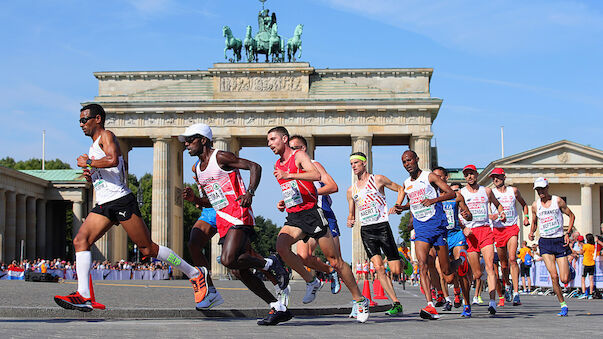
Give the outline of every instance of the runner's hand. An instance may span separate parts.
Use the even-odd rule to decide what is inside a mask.
[[[502,211],[499,215],[499,220],[504,223],[505,221],[506,223],[506,214],[503,212]]]
[[[87,166],[87,164],[86,163],[89,158],[87,154],[82,154],[84,155],[80,155],[77,159],[77,166],[81,168],[86,168]]]
[[[466,211],[461,209],[460,213],[462,217],[466,220],[468,219],[470,215],[471,215],[469,211]]]
[[[243,207],[247,207],[251,206],[252,202],[253,196],[248,194],[248,192],[244,193],[246,194],[240,195],[237,199],[236,197],[235,201],[240,201],[240,206]]]
[[[401,205],[395,204],[392,208],[396,214],[401,214],[404,210],[408,209],[406,205]],[[390,210],[390,214],[394,214],[392,213],[391,212],[391,208]]]
[[[183,191],[182,192],[182,198],[190,202],[194,202],[195,198],[195,196],[194,192],[191,187],[185,187]]]
[[[529,219],[528,217],[524,217],[524,221],[523,222],[524,226],[529,226],[530,224]]]
[[[283,212],[285,210],[286,206],[284,200],[280,200],[277,204],[277,209],[281,212]]]
[[[562,246],[567,247],[569,246],[570,239],[569,236],[569,234],[565,234],[564,237],[564,245]]]
[[[348,218],[347,223],[347,227],[351,228],[354,227],[355,223],[355,219],[353,218],[349,219],[351,218]]]
[[[470,236],[472,233],[472,232],[471,228],[467,227],[466,226],[463,230],[463,233],[465,236],[466,237]]]
[[[433,205],[435,203],[435,199],[426,199],[422,201],[421,204],[425,206],[426,207]]]
[[[290,173],[281,170],[279,169],[275,169],[273,173],[273,174],[277,180],[284,180],[288,179],[288,174]]]
[[[83,171],[83,175],[86,180],[86,181],[91,182],[92,182],[91,176],[91,172],[90,169],[86,168]]]
[[[496,213],[494,214],[489,214],[489,219],[494,221],[498,220],[499,216],[500,215]]]
[[[530,232],[528,235],[529,240],[532,241],[534,240],[534,236],[533,232]]]

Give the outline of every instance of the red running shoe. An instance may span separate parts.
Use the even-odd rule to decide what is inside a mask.
[[[420,311],[420,316],[422,319],[433,320],[439,319],[440,317],[435,308],[436,307],[431,306],[427,306]]]
[[[444,305],[446,301],[443,295],[444,294],[438,294],[435,304],[435,307],[439,307]]]
[[[455,294],[454,301],[454,306],[455,308],[459,308],[460,307],[462,303],[460,294]]]
[[[89,312],[93,310],[93,307],[91,298],[85,298],[76,291],[66,296],[60,296],[56,295],[54,298],[55,302],[60,306],[66,309],[78,310],[84,312]]]

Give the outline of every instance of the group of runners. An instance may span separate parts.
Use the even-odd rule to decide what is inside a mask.
[[[127,167],[114,134],[104,128],[105,112],[99,104],[89,104],[80,110],[80,128],[94,141],[88,153],[78,157],[77,162],[95,189],[97,203],[83,223],[73,241],[76,253],[77,291],[65,296],[54,296],[55,303],[65,308],[88,312],[98,307],[90,297],[89,276],[91,261],[90,247],[114,225],[121,224],[144,256],[157,258],[180,270],[192,282],[197,310],[208,310],[224,302],[211,280],[207,260],[200,251],[217,232],[222,246],[220,261],[251,291],[270,306],[269,314],[257,325],[273,325],[290,320],[293,316],[287,307],[290,295],[288,265],[306,281],[306,292],[301,301],[306,304],[314,300],[323,283],[306,267],[330,275],[332,294],[341,291],[340,279],[354,298],[351,317],[365,323],[369,316],[369,300],[362,295],[349,265],[342,259],[339,240],[339,230],[329,195],[338,191],[338,186],[322,165],[307,154],[307,141],[301,136],[291,136],[285,127],[274,127],[267,132],[267,144],[277,157],[273,175],[283,191],[276,207],[288,214],[277,238],[276,253],[264,258],[250,246],[255,235],[252,202],[261,177],[261,165],[229,152],[213,149],[211,128],[203,123],[189,126],[179,138],[191,156],[198,158],[191,170],[201,196],[187,187],[182,196],[203,211],[191,231],[188,244],[193,263],[189,264],[169,248],[154,243],[140,213],[136,199],[127,186]],[[494,243],[501,263],[505,285],[509,285],[509,271],[512,277],[514,304],[520,304],[517,285],[519,271],[515,259],[518,229],[515,202],[522,204],[524,214],[523,223],[528,224],[528,209],[518,190],[504,184],[504,172],[498,169],[492,172],[495,189],[477,185],[477,169],[470,164],[463,169],[468,185],[456,193],[447,183],[446,169],[438,168],[431,172],[419,169],[417,154],[409,149],[402,156],[402,164],[411,176],[401,186],[384,176],[368,173],[366,154],[358,152],[350,155],[350,164],[356,181],[347,191],[349,210],[347,226],[360,225],[362,242],[378,279],[393,304],[386,314],[400,315],[403,309],[385,269],[382,254],[386,257],[393,276],[399,276],[401,269],[400,256],[388,220],[388,215],[410,209],[422,287],[428,305],[420,311],[422,319],[439,319],[430,291],[454,283],[456,296],[460,287],[465,305],[462,316],[471,317],[468,273],[479,281],[481,274],[479,255],[484,259],[490,297],[489,312],[495,314],[496,278],[493,267]],[[562,212],[570,216],[570,233],[574,217],[561,198],[549,194],[547,180],[539,177],[534,186],[540,196],[532,207],[532,239],[539,219],[541,251],[562,307],[561,315],[568,314],[558,282],[569,280]],[[397,192],[397,203],[388,210],[384,188]],[[253,270],[262,271],[275,287],[275,294],[270,292]],[[318,245],[329,262],[327,264],[312,254]],[[249,186],[244,185],[240,170],[249,171]],[[297,242],[297,254],[291,249]]]

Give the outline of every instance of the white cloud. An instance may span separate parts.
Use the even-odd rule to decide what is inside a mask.
[[[463,0],[426,1],[410,0],[406,1],[398,0],[324,0],[335,8],[353,12],[387,24],[425,36],[444,46],[474,53],[485,54],[507,53],[512,51],[531,50],[554,50],[585,41],[595,42],[599,44],[603,26],[603,14],[598,10],[580,2],[560,0],[556,1],[509,1],[495,0],[485,1]]]

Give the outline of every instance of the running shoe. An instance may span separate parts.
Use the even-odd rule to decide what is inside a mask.
[[[504,307],[505,303],[505,299],[504,297],[500,297],[499,300],[498,305],[496,306],[500,307]]]
[[[84,298],[80,293],[76,291],[66,296],[60,296],[56,295],[54,298],[55,302],[60,306],[66,309],[77,310],[84,312],[89,312],[93,310],[92,302],[91,298]]]
[[[462,260],[461,263],[458,268],[458,275],[462,277],[466,275],[468,271],[469,266],[468,265],[467,255],[467,251],[463,249],[462,249],[459,254],[459,258]]]
[[[272,263],[268,270],[277,280],[280,289],[283,290],[288,286],[289,282],[289,274],[285,268],[279,256],[272,254],[268,258],[272,260]]]
[[[369,316],[369,300],[366,298],[364,298],[360,301],[356,301],[356,306],[357,314],[356,318],[358,322],[363,323],[367,321]]]
[[[556,315],[563,317],[569,316],[568,315],[568,307],[566,306],[564,307],[562,307],[560,312]]]
[[[469,305],[465,305],[467,306],[464,306],[463,312],[461,313],[461,317],[470,318],[471,316],[471,307]]]
[[[517,295],[514,295],[513,300],[513,306],[517,306],[522,305],[522,304],[520,300],[519,294],[515,294]]]
[[[443,295],[444,294],[439,294],[437,297],[435,304],[435,307],[439,307],[444,305],[445,303],[445,299]]]
[[[203,299],[207,296],[208,290],[205,278],[207,274],[207,269],[204,267],[195,267],[199,272],[198,276],[190,279],[194,290],[195,302],[197,303],[201,303]]]
[[[484,302],[481,296],[476,297],[478,298],[478,304],[480,304],[480,305],[484,303]]]
[[[570,281],[573,281],[574,280],[576,276],[576,272],[573,266],[571,265],[569,266],[570,270]]]
[[[335,270],[334,270],[328,275],[330,275],[331,283],[331,290],[332,294],[338,294],[341,289],[341,285],[339,280],[337,271]]]
[[[293,314],[288,310],[284,311],[276,311],[273,307],[268,314],[266,318],[259,320],[258,320],[257,324],[261,326],[273,326],[279,324],[277,323],[285,322],[293,318]]]
[[[462,304],[461,296],[459,294],[455,294],[454,302],[454,306],[455,308],[459,308]]]
[[[491,315],[495,315],[496,313],[496,306],[495,302],[491,301],[488,308],[488,311]]]
[[[278,285],[274,285],[275,290],[276,292],[277,298],[284,306],[288,306],[290,295],[290,293],[291,289],[289,285],[283,290],[280,289]]]
[[[398,316],[403,315],[403,306],[399,303],[397,302],[392,305],[392,308],[385,312],[387,314],[385,315],[394,316]]]
[[[582,294],[581,294],[576,298],[581,299],[587,299],[588,295],[584,293]]]
[[[511,287],[506,287],[505,289],[504,298],[505,296],[505,301],[510,302],[513,300],[513,296],[512,289]]]
[[[472,304],[477,304],[475,305],[479,304],[479,299],[476,297],[474,297],[472,301]]]
[[[452,306],[451,302],[447,301],[446,301],[442,309],[442,311],[450,311],[452,310]]]
[[[216,306],[218,306],[225,302],[224,301],[224,300],[219,293],[220,292],[214,291],[216,292],[209,292],[207,295],[201,302],[197,303],[196,308],[199,311],[204,310],[208,310]]]
[[[348,317],[351,318],[357,318],[357,305],[356,301],[353,301],[352,303],[352,307],[351,312]]]
[[[306,304],[310,303],[315,300],[316,295],[317,291],[321,289],[324,283],[315,277],[313,281],[308,283],[306,283],[306,292],[303,298],[302,303]]]
[[[435,308],[436,307],[430,306],[428,305],[420,311],[420,316],[422,319],[433,320],[439,319],[440,317]]]

